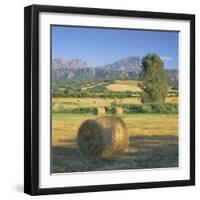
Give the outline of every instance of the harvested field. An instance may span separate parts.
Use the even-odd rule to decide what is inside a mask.
[[[129,146],[128,150],[116,156],[113,156],[109,158],[94,158],[96,159],[85,158],[81,153],[78,147],[76,138],[77,136],[78,129],[83,121],[94,118],[94,115],[83,114],[79,115],[75,114],[53,114],[52,131],[52,173],[83,171],[97,171],[106,170],[129,169],[159,168],[174,167],[178,167],[178,115],[146,114],[124,115],[121,117],[125,122],[128,130],[129,140]]]
[[[67,106],[77,107],[77,103],[79,107],[89,106],[88,105],[91,107],[102,106],[110,106],[112,102],[113,103],[118,103],[135,104],[141,104],[140,98],[139,97],[123,98],[112,99],[98,98],[65,98],[59,97],[61,98],[53,98],[52,100],[53,104],[57,103],[56,104],[66,103],[70,104]],[[166,99],[166,103],[178,104],[178,97],[167,97]]]

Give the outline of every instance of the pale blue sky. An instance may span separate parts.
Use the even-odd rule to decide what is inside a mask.
[[[149,53],[157,53],[163,60],[165,64],[165,68],[178,68],[178,32],[156,31],[133,30],[116,29],[90,28],[80,27],[52,26],[52,58],[61,57],[67,59],[79,58],[85,61],[92,66],[99,66],[112,63],[122,58],[132,56],[143,56]]]

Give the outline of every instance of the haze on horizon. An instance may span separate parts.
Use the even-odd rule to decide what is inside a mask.
[[[60,57],[69,60],[76,58],[81,59],[85,61],[91,66],[100,66],[113,63],[120,59],[132,56],[138,56],[142,57],[149,53],[155,53],[159,55],[164,62],[165,68],[172,69],[178,69],[178,32],[161,31],[137,30],[132,29],[132,30],[104,28],[92,28],[78,27],[58,26],[54,25],[52,28],[52,59]]]

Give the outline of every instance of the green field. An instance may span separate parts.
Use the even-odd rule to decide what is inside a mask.
[[[120,169],[130,169],[174,167],[178,166],[178,114],[128,114],[120,116],[126,124],[129,136],[129,146],[128,150],[120,155],[108,158],[103,158],[89,159],[84,157],[79,150],[76,140],[78,129],[83,121],[90,118],[95,118],[95,116],[90,114],[76,114],[54,113],[52,115],[52,149],[51,153],[52,171],[54,173],[80,171],[92,171]]]
[[[79,81],[75,80],[70,82],[69,81],[53,82],[52,85],[52,94],[54,98],[62,98],[60,97],[69,98],[102,98],[107,99],[105,98],[113,99],[117,98],[120,99],[136,97],[139,97],[140,95],[141,90],[138,85],[141,81],[131,80],[92,80],[81,80]],[[171,86],[169,86],[169,90],[168,97],[177,97],[178,95],[178,88],[174,88]]]
[[[90,114],[94,113],[92,109],[99,107],[104,107],[108,110],[115,106],[123,107],[125,113],[134,113],[137,109],[139,113],[145,112],[149,112],[172,113],[178,113],[178,91],[173,89],[169,86],[169,93],[163,106],[166,108],[152,109],[147,107],[143,109],[143,106],[141,102],[140,95],[141,90],[138,85],[138,81],[132,80],[114,80],[110,81],[89,81],[77,82],[77,81],[66,83],[54,83],[53,89],[52,108],[53,113],[72,113],[81,114],[86,113]],[[56,96],[55,94],[60,95]],[[159,110],[161,111],[154,111]]]

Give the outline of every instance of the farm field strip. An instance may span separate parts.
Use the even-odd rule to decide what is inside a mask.
[[[73,97],[65,98],[60,97],[58,98],[54,98],[53,97],[52,102],[56,104],[67,103],[65,104],[69,103],[69,106],[88,106],[110,106],[112,102],[113,103],[117,103],[132,104],[141,104],[140,98],[139,97],[125,98],[106,99],[104,98],[71,98]],[[178,104],[178,97],[167,97],[166,99],[166,103]],[[73,105],[70,104],[72,103]]]
[[[115,83],[111,84],[110,83],[107,87],[106,85],[106,88],[112,91],[121,91],[123,92],[127,91],[136,92],[140,92],[141,90],[138,86],[138,81],[130,80],[116,80]]]
[[[178,136],[178,116],[174,114],[174,115],[149,114],[148,114],[129,114],[121,116],[122,118],[125,122],[127,126],[129,136],[138,136],[143,135],[141,136],[150,135],[167,135]],[[78,129],[83,121],[90,118],[94,118],[95,116],[94,115],[86,114],[64,114],[58,113],[56,114],[52,114],[52,144],[55,145],[67,145],[69,139],[69,141],[76,140],[76,136]]]

